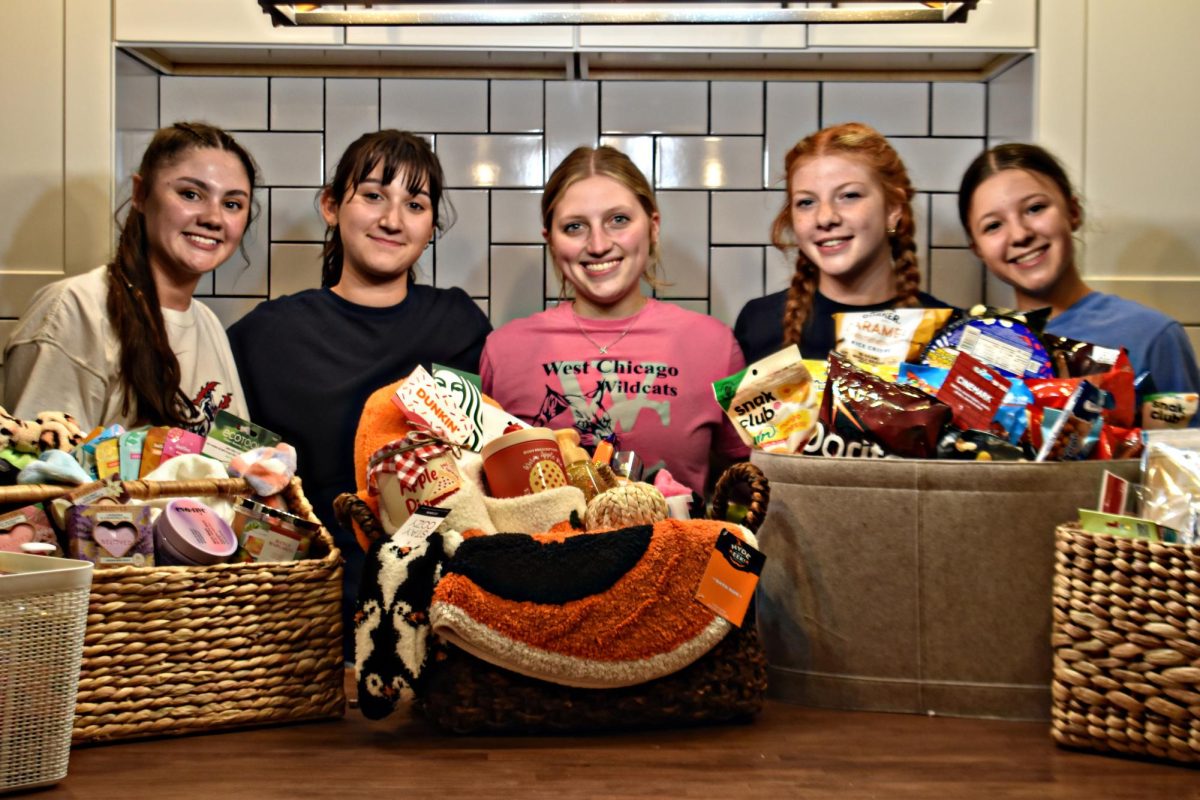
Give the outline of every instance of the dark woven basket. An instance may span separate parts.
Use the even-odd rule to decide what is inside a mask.
[[[651,682],[615,689],[585,689],[563,686],[523,676],[484,662],[451,645],[440,643],[428,668],[425,692],[417,708],[439,728],[456,733],[558,733],[677,726],[749,720],[761,710],[767,685],[767,663],[753,623],[735,629],[703,657],[682,670]]]
[[[761,710],[767,687],[767,663],[751,613],[740,628],[735,628],[718,645],[688,667],[653,681],[617,689],[588,689],[569,687],[523,676],[477,658],[452,645],[438,642],[426,672],[426,682],[417,703],[418,709],[439,728],[456,733],[526,733],[573,732],[675,726],[748,720]],[[731,501],[748,509],[742,524],[755,531],[765,515],[770,496],[766,478],[756,466],[742,462],[729,468],[718,481],[712,507],[714,518],[723,518]]]

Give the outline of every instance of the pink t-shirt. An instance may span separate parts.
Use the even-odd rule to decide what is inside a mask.
[[[647,471],[665,465],[677,480],[697,491],[704,491],[711,450],[739,460],[748,457],[748,450],[715,400],[711,383],[743,369],[744,359],[730,329],[714,318],[649,298],[645,306],[633,317],[612,320],[578,319],[569,302],[505,325],[488,336],[480,366],[483,389],[510,413],[531,424],[555,429],[576,427],[585,446],[614,433],[618,436],[617,449],[637,451]]]

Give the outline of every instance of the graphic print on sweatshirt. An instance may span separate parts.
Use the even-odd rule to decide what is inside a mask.
[[[221,385],[218,381],[206,382],[190,401],[193,412],[189,415],[192,421],[185,426],[192,431],[203,435],[207,433],[213,423],[218,412],[229,408],[232,402],[232,395],[228,392],[223,393],[218,401],[217,396],[217,387]]]
[[[601,439],[630,431],[643,410],[650,409],[664,428],[670,426],[672,398],[678,397],[679,368],[656,362],[637,362],[626,359],[602,358],[582,361],[566,360],[543,362],[541,366],[546,377],[545,395],[531,424],[541,427],[563,428],[568,424],[566,419],[556,419],[569,412],[571,425],[579,431],[582,445],[589,447]]]

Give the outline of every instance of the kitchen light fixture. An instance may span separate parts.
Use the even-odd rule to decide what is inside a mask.
[[[619,0],[595,0],[573,3],[557,3],[544,0],[509,0],[501,3],[489,2],[362,3],[292,3],[258,0],[277,26],[435,26],[508,25],[733,24],[925,23],[964,22],[979,0],[955,2],[912,2],[908,0],[842,0],[835,2],[797,4],[741,4],[712,0],[693,0],[631,5]]]

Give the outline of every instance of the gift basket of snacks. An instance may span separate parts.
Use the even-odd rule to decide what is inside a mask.
[[[94,565],[75,708],[73,742],[86,743],[217,730],[342,715],[344,706],[341,616],[341,558],[330,536],[313,514],[295,474],[295,451],[269,432],[221,411],[207,437],[176,428],[123,429],[117,425],[84,435],[70,416],[48,413],[22,425],[23,430],[55,421],[56,436],[22,437],[0,447],[0,458],[19,469],[16,482],[0,487],[0,550],[35,547]]]
[[[1067,747],[1153,757],[1193,764],[1200,760],[1200,433],[1193,429],[1147,431],[1141,474],[1135,483],[1108,475],[1099,508],[1080,508],[1078,522],[1058,527],[1054,592],[1052,733],[1056,742]]]
[[[435,366],[432,375],[419,368],[401,382],[377,390],[365,406],[354,445],[360,492],[340,496],[334,507],[368,552],[356,614],[356,663],[361,711],[370,718],[382,718],[408,702],[436,726],[457,733],[572,731],[713,722],[753,717],[766,694],[765,662],[754,624],[751,600],[762,561],[753,532],[765,516],[770,489],[757,467],[744,463],[729,468],[718,483],[713,508],[723,519],[700,519],[691,490],[677,483],[666,469],[643,477],[638,457],[600,440],[589,454],[575,429],[554,431],[515,420],[479,392],[476,377]]]
[[[827,362],[802,360],[796,347],[780,351],[713,385],[717,399],[755,450],[751,459],[772,483],[775,501],[759,536],[767,561],[759,591],[759,619],[774,692],[790,700],[818,706],[1029,719],[1047,719],[1051,670],[1049,605],[1055,528],[1095,504],[1105,470],[1126,478],[1136,475],[1144,427],[1168,424],[1153,410],[1195,403],[1195,397],[1158,395],[1132,368],[1124,351],[1042,334],[1045,311],[1013,312],[977,306],[970,310],[897,309],[836,315],[837,345]]]

